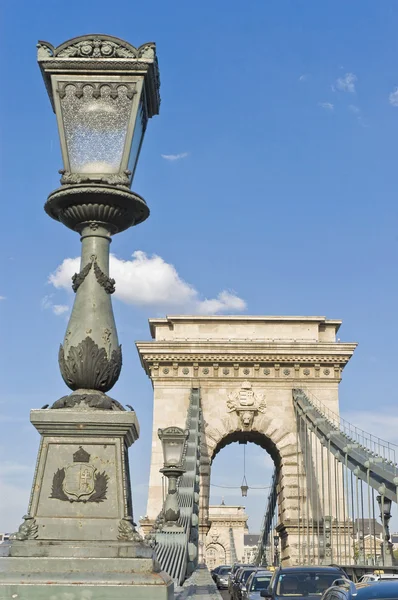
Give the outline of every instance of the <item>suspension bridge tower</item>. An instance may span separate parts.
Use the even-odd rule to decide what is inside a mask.
[[[341,472],[330,468],[330,459],[308,431],[301,430],[294,407],[293,390],[300,389],[333,414],[339,415],[338,390],[344,368],[354,352],[356,344],[337,341],[335,336],[342,322],[321,317],[201,316],[171,316],[150,321],[151,342],[137,342],[142,365],[152,382],[154,395],[152,453],[147,514],[141,524],[145,532],[149,532],[162,508],[163,498],[161,470],[163,457],[157,429],[173,425],[184,427],[192,390],[199,390],[203,423],[200,447],[199,513],[199,539],[200,559],[206,559],[206,537],[211,525],[209,514],[209,495],[212,460],[221,449],[232,442],[253,442],[265,449],[274,460],[276,471],[276,491],[277,527],[281,540],[281,561],[285,565],[303,562],[322,562],[326,550],[323,546],[325,517],[333,522],[332,536],[339,536],[346,528],[343,516],[346,512],[342,494]]]

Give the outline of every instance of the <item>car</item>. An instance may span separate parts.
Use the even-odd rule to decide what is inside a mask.
[[[216,581],[216,576],[218,573],[220,569],[227,567],[228,567],[229,572],[231,570],[231,566],[229,565],[219,565],[210,571],[213,581]]]
[[[228,589],[230,597],[232,598],[233,594],[233,582],[237,571],[240,567],[245,566],[243,563],[234,563],[231,570],[230,574],[228,578]]]
[[[329,567],[301,566],[299,567],[280,567],[276,569],[267,589],[260,592],[260,597],[276,600],[288,597],[293,597],[297,600],[307,599],[309,597],[320,597],[337,579],[344,580],[348,579],[345,572],[340,567]]]
[[[324,593],[321,600],[398,600],[398,581],[389,580],[385,581],[380,580],[366,583],[359,583],[355,584],[350,581],[340,581],[330,587]]]
[[[221,566],[215,576],[215,582],[218,589],[227,589],[228,587],[228,578],[231,568],[230,566]]]
[[[271,579],[274,573],[268,570],[256,569],[249,577],[246,583],[245,587],[242,587],[242,600],[261,600],[260,592],[267,589],[269,585]]]
[[[237,572],[233,584],[233,589],[232,600],[242,600],[242,588],[244,588],[247,580],[249,577],[257,568],[253,565],[249,566],[241,567]]]
[[[386,580],[398,580],[398,574],[380,572],[376,572],[374,573],[369,573],[362,576],[358,581],[358,583],[368,583],[373,581]]]

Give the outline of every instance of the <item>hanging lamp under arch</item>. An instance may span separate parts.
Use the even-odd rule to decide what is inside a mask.
[[[245,457],[246,441],[243,445],[244,459],[243,478],[241,486],[241,489],[242,497],[247,497],[247,493],[249,488],[246,478],[245,471]]]

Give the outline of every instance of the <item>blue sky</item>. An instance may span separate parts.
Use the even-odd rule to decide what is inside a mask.
[[[124,350],[124,370],[111,395],[135,407],[141,426],[141,437],[130,452],[136,516],[144,515],[149,462],[152,401],[151,386],[139,364],[134,340],[149,339],[147,317],[201,309],[206,299],[218,300],[219,311],[245,304],[247,314],[311,314],[343,319],[340,339],[360,344],[344,375],[341,391],[341,410],[361,426],[398,442],[396,377],[397,301],[397,193],[398,73],[398,8],[395,0],[251,0],[245,3],[232,0],[120,2],[113,5],[100,0],[51,5],[36,1],[22,4],[9,0],[4,4],[1,28],[3,92],[0,97],[2,219],[0,297],[1,340],[0,443],[0,530],[14,530],[25,511],[39,439],[28,419],[29,409],[50,403],[66,393],[57,365],[58,344],[63,340],[68,308],[73,298],[63,287],[67,270],[63,260],[79,256],[79,236],[47,217],[42,208],[48,194],[58,185],[61,162],[56,125],[36,61],[36,43],[39,38],[57,45],[71,37],[97,31],[121,37],[136,45],[156,40],[161,74],[161,114],[150,121],[133,186],[146,199],[152,211],[149,221],[114,238],[112,248],[121,268],[133,273],[139,257],[159,282],[152,295],[130,291],[114,302],[120,340]],[[254,448],[249,475],[254,486],[268,481],[270,466],[263,452]],[[215,460],[214,482],[221,481],[229,460],[240,456],[242,448],[229,446]],[[252,531],[257,530],[265,499],[261,498],[250,505]],[[58,288],[47,280],[61,264],[56,281]],[[224,500],[236,503],[240,497],[230,494]],[[213,500],[220,499],[219,489],[214,488]],[[162,156],[183,155],[173,161]]]

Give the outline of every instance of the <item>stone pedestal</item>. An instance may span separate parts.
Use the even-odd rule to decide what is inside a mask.
[[[161,572],[153,557],[152,549],[143,542],[136,530],[133,518],[128,465],[128,447],[138,438],[139,428],[135,413],[122,410],[90,410],[84,402],[80,408],[68,409],[32,410],[31,421],[42,436],[32,489],[28,512],[11,545],[9,558],[0,558],[0,600],[47,600],[123,600],[129,598],[170,598],[173,594],[173,583],[167,574]]]

